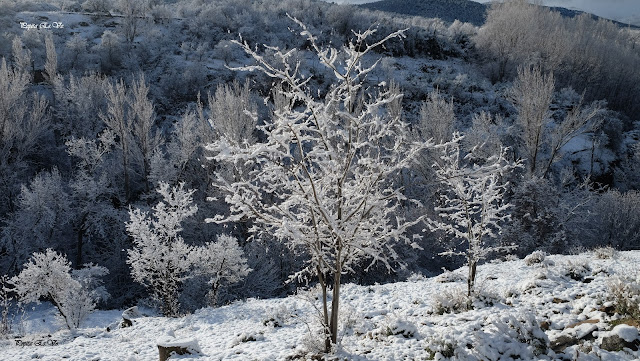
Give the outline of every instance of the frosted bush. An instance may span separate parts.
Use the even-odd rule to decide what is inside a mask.
[[[472,307],[469,297],[468,297],[464,287],[457,287],[435,294],[433,300],[433,312],[440,315],[447,313],[458,313],[470,310]]]
[[[420,337],[416,326],[412,323],[408,321],[399,318],[395,316],[392,316],[385,319],[377,328],[367,334],[371,338],[378,339],[391,336],[401,336],[405,338],[415,338]]]
[[[446,359],[461,360],[482,360],[491,361],[520,359],[529,360],[540,359],[548,350],[549,340],[537,321],[534,315],[530,313],[502,312],[489,315],[483,319],[463,324],[455,329],[442,332],[427,340],[425,349],[428,354],[428,359],[442,360]]]
[[[563,270],[564,274],[574,280],[579,281],[583,281],[586,277],[590,276],[592,272],[591,268],[585,260],[578,260],[576,261],[569,261],[563,265]]]
[[[593,252],[596,258],[599,259],[613,259],[617,257],[618,251],[612,247],[610,246],[606,246],[604,247],[599,247],[594,249]]]
[[[485,325],[480,332],[476,333],[476,339],[471,350],[479,359],[487,360],[510,359],[535,359],[536,357],[546,353],[549,340],[537,321],[534,315],[530,313],[500,313],[489,316],[485,321]]]
[[[478,287],[472,295],[471,300],[471,304],[473,309],[477,309],[486,307],[490,307],[500,303],[504,303],[504,298],[498,294],[490,290],[483,288]]]
[[[640,274],[635,278],[615,276],[608,282],[608,297],[614,304],[616,312],[622,315],[631,317],[636,319],[640,319]]]
[[[270,326],[276,328],[283,327],[292,316],[291,313],[285,305],[281,305],[267,312],[267,318],[263,322],[263,326]]]
[[[439,283],[447,283],[464,282],[466,281],[466,277],[460,273],[448,271],[445,270],[443,273],[435,277],[435,281]]]
[[[532,266],[536,264],[541,264],[545,261],[546,257],[546,253],[542,251],[538,250],[537,250],[528,255],[524,258],[524,261],[527,266]]]
[[[48,248],[44,253],[34,253],[31,259],[19,274],[11,279],[15,291],[22,303],[38,302],[42,299],[50,300],[57,309],[69,329],[78,328],[83,320],[94,310],[97,301],[106,299],[108,295],[97,278],[108,274],[108,270],[103,267],[88,265],[82,270],[72,271],[71,266],[66,257]]]

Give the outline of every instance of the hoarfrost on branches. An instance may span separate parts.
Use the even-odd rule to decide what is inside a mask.
[[[393,177],[405,170],[421,150],[434,146],[431,142],[412,142],[407,126],[399,116],[391,117],[387,107],[402,95],[379,86],[375,91],[365,86],[365,78],[377,64],[365,65],[365,55],[392,38],[403,38],[403,31],[395,32],[372,44],[367,44],[367,38],[376,31],[371,29],[361,33],[354,32],[355,40],[340,50],[321,47],[304,25],[294,19],[302,29],[301,35],[308,40],[319,59],[334,75],[334,83],[324,97],[314,97],[309,86],[310,78],[301,74],[299,62],[291,63],[292,52],[269,47],[279,64],[272,64],[246,43],[237,43],[256,60],[258,65],[245,67],[239,70],[259,71],[282,82],[280,105],[259,129],[266,137],[265,143],[241,144],[222,137],[207,148],[216,154],[213,160],[247,170],[232,182],[219,174],[218,185],[226,194],[225,200],[230,206],[230,215],[211,218],[215,222],[234,222],[249,218],[255,222],[252,232],[258,236],[266,234],[308,254],[305,267],[291,277],[303,278],[315,274],[321,284],[323,307],[322,323],[325,330],[325,351],[329,351],[336,342],[340,283],[341,276],[351,271],[354,264],[365,260],[384,263],[389,269],[398,261],[393,245],[398,242],[411,242],[405,231],[423,219],[406,220],[400,216],[402,203],[408,201]],[[331,314],[328,310],[327,288],[332,288]]]
[[[483,164],[475,164],[469,160],[473,159],[473,151],[465,156],[460,149],[462,137],[456,132],[452,143],[442,148],[441,161],[434,164],[438,180],[446,187],[440,195],[441,201],[441,206],[435,208],[443,220],[429,220],[429,227],[433,230],[443,230],[464,247],[460,252],[454,248],[443,254],[450,255],[462,255],[466,257],[469,269],[468,284],[468,296],[472,295],[475,280],[477,263],[492,253],[513,248],[512,246],[496,246],[490,242],[499,235],[503,222],[509,219],[507,211],[512,205],[503,201],[504,194],[508,183],[501,181],[504,175],[520,164],[509,163],[505,158],[506,149],[501,149],[500,153],[487,159]]]
[[[15,291],[22,303],[38,302],[43,298],[50,300],[58,310],[64,321],[69,329],[77,329],[81,323],[95,307],[97,301],[107,299],[108,295],[98,278],[110,273],[106,268],[89,264],[80,270],[71,271],[71,265],[64,255],[60,254],[48,248],[44,253],[35,253],[19,274],[11,279]]]

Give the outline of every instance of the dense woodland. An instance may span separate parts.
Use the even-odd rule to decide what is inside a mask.
[[[4,281],[28,269],[37,280],[39,264],[54,264],[76,284],[75,295],[90,292],[98,307],[121,308],[141,302],[157,306],[166,315],[177,315],[247,297],[275,297],[294,292],[297,286],[320,282],[330,292],[346,281],[369,284],[402,280],[414,273],[436,274],[441,268],[469,264],[471,294],[476,264],[495,258],[522,257],[537,249],[551,253],[571,253],[604,245],[625,251],[640,248],[640,122],[640,32],[585,15],[567,19],[552,10],[517,0],[491,5],[483,26],[400,15],[310,0],[260,1],[217,0],[139,1],[86,0],[30,1],[0,0],[0,271]],[[339,220],[351,221],[342,210],[353,206],[360,222],[348,225],[351,239],[331,222],[312,218],[336,207]],[[310,200],[302,171],[319,173],[324,197],[341,205]],[[354,253],[339,254],[305,241],[315,231],[320,245],[348,238]],[[19,23],[63,22],[64,28],[22,30]],[[38,294],[18,284],[7,288],[25,297],[56,299],[55,294]],[[355,122],[368,138],[345,137],[346,121]],[[301,139],[293,139],[277,129],[297,125]],[[345,154],[356,166],[337,174]],[[326,127],[308,120],[309,113],[329,119]],[[345,192],[329,190],[333,184],[345,184]],[[269,161],[282,167],[281,172],[267,168]]]

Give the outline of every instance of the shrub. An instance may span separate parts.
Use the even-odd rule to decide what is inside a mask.
[[[439,283],[448,283],[465,282],[466,280],[466,276],[456,272],[446,271],[446,269],[443,273],[435,277],[435,281]]]
[[[108,295],[97,278],[108,274],[108,270],[102,266],[86,265],[84,269],[72,272],[70,264],[66,257],[48,248],[44,253],[34,253],[31,259],[20,273],[11,279],[15,291],[22,303],[38,302],[42,299],[50,300],[58,310],[69,329],[74,329],[79,327],[81,323],[95,307],[97,301],[106,299]]]
[[[545,261],[546,257],[546,253],[542,251],[538,250],[537,250],[528,255],[524,258],[524,261],[527,266],[532,266],[536,264],[541,264]]]
[[[618,251],[612,247],[610,246],[607,246],[603,247],[599,247],[594,249],[593,252],[596,258],[599,259],[613,259],[617,257],[617,255]]]
[[[574,280],[579,281],[583,281],[587,277],[591,275],[591,268],[586,261],[582,260],[576,261],[568,261],[564,266],[564,274]]]
[[[624,316],[628,316],[640,320],[640,277],[633,278],[616,276],[609,282],[608,287],[609,297],[613,302],[616,312]]]
[[[471,297],[472,308],[475,309],[494,306],[495,304],[504,303],[505,301],[503,297],[496,293],[483,288],[479,288],[474,291]]]
[[[416,326],[412,323],[394,316],[386,318],[376,329],[367,334],[369,337],[375,339],[379,339],[382,337],[397,336],[401,336],[405,338],[414,338],[419,336]]]
[[[539,356],[546,353],[549,341],[545,333],[541,328],[533,313],[524,313],[499,313],[491,315],[485,320],[485,324],[481,331],[476,334],[476,338],[471,352],[479,359],[494,359],[490,356],[497,354],[504,355],[504,359],[535,359]],[[513,347],[513,343],[520,343],[519,347]]]
[[[426,340],[427,359],[441,360],[445,358],[460,360],[503,360],[524,359],[528,360],[539,359],[548,351],[549,340],[532,313],[524,312],[499,312],[487,316],[482,320],[457,325],[456,330],[447,330]]]
[[[433,312],[440,315],[447,313],[458,313],[467,311],[472,309],[472,302],[465,291],[464,287],[456,287],[449,290],[445,290],[435,295],[433,301]]]

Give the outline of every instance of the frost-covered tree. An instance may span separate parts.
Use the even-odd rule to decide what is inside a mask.
[[[255,132],[257,121],[257,106],[252,99],[248,81],[243,85],[235,81],[231,85],[225,84],[218,87],[213,95],[209,94],[208,99],[211,123],[215,132],[218,137],[223,136],[229,141],[239,144],[245,141],[252,143],[255,142]]]
[[[551,170],[552,164],[561,158],[561,152],[562,148],[575,138],[583,134],[591,132],[597,129],[602,122],[602,118],[603,111],[601,102],[594,102],[588,105],[583,105],[583,101],[584,97],[580,97],[579,101],[575,104],[572,104],[570,108],[562,119],[551,127],[545,143],[549,149],[549,154],[545,163],[545,167],[541,169],[543,176],[547,176]],[[597,140],[592,140],[592,149],[595,149]]]
[[[181,235],[182,225],[187,218],[193,216],[198,210],[192,199],[194,190],[184,190],[184,182],[174,187],[161,182],[156,190],[164,198],[153,209],[151,213],[135,209],[129,210],[130,220],[126,224],[127,231],[133,239],[134,247],[128,251],[128,263],[131,267],[131,273],[135,281],[140,283],[149,289],[152,298],[159,303],[164,316],[177,316],[179,311],[179,298],[183,281],[196,276],[207,277],[212,288],[209,295],[214,304],[221,289],[244,278],[249,272],[243,252],[235,238],[228,236],[219,236],[216,242],[209,242],[197,247],[187,244]]]
[[[80,68],[83,62],[82,60],[87,50],[87,41],[82,35],[78,34],[74,34],[70,39],[66,41],[65,46],[65,53],[67,57],[67,62],[70,68]]]
[[[433,231],[442,230],[453,238],[453,248],[443,254],[450,255],[461,255],[465,257],[468,265],[468,296],[473,295],[477,263],[493,253],[514,247],[496,245],[496,238],[500,233],[503,223],[511,217],[507,212],[511,205],[503,200],[508,183],[503,181],[504,176],[518,165],[509,163],[505,158],[505,148],[498,154],[488,158],[480,164],[474,164],[472,154],[465,154],[460,150],[461,137],[455,133],[452,143],[442,148],[441,161],[434,164],[438,180],[445,186],[440,195],[440,205],[435,208],[442,220],[429,220],[429,226]]]
[[[122,46],[120,38],[117,34],[109,30],[105,30],[102,35],[100,39],[100,44],[98,45],[98,49],[101,53],[101,65],[102,69],[110,70],[120,65],[122,56]]]
[[[30,156],[34,156],[47,145],[41,142],[42,138],[50,132],[51,128],[47,114],[47,102],[44,97],[36,94],[29,96],[26,91],[30,80],[29,74],[9,66],[3,57],[0,61],[0,190],[0,211],[13,210],[15,199],[19,191],[20,179],[25,179],[28,164],[24,160]]]
[[[422,104],[420,110],[420,118],[417,129],[422,139],[432,139],[437,142],[445,142],[452,138],[454,130],[454,123],[456,119],[454,110],[453,99],[448,101],[443,97],[437,89],[429,93],[428,97]]]
[[[106,299],[108,295],[102,286],[99,278],[109,273],[106,268],[89,264],[82,270],[72,271],[71,266],[66,257],[48,248],[44,253],[35,253],[19,274],[11,279],[15,291],[22,303],[38,302],[43,299],[52,302],[59,312],[69,329],[77,329],[81,323],[95,307],[97,301]]]
[[[601,122],[602,106],[599,101],[588,105],[583,105],[583,98],[570,89],[563,89],[562,95],[573,94],[578,100],[572,104],[563,104],[570,108],[563,117],[556,121],[552,118],[551,105],[554,98],[554,90],[555,82],[553,74],[544,74],[540,67],[519,67],[518,76],[513,85],[508,91],[508,95],[518,111],[517,124],[519,128],[520,148],[520,156],[527,159],[529,175],[547,177],[554,162],[561,158],[561,149],[573,139],[585,133],[593,131]]]
[[[87,0],[82,3],[82,8],[84,11],[100,13],[108,13],[112,9],[113,5],[112,0]]]
[[[156,149],[151,158],[149,179],[155,184],[162,182],[173,184],[192,181],[194,177],[202,171],[201,162],[198,161],[198,156],[202,155],[202,151],[206,135],[203,134],[203,126],[208,127],[208,124],[201,124],[207,120],[198,116],[191,110],[186,110],[174,125],[174,128],[168,136],[164,145],[164,149]]]
[[[129,211],[130,220],[126,224],[127,231],[133,239],[134,247],[128,251],[127,263],[131,266],[131,273],[135,281],[140,283],[149,289],[152,298],[160,303],[162,313],[166,316],[177,316],[179,311],[178,299],[180,286],[191,266],[189,254],[193,247],[186,244],[180,234],[183,221],[197,212],[198,207],[192,204],[192,197],[193,191],[185,190],[183,183],[176,187],[171,187],[165,183],[160,183],[157,190],[164,199],[153,208],[152,214],[135,208]]]
[[[523,145],[521,152],[521,156],[526,159],[529,172],[535,175],[539,168],[541,153],[541,145],[543,144],[545,133],[545,129],[551,121],[549,110],[553,96],[555,82],[552,74],[544,74],[541,67],[520,67],[518,70],[518,76],[509,92],[509,95],[518,112],[518,123],[521,128],[521,137]]]
[[[194,275],[202,275],[207,277],[211,289],[208,295],[210,304],[214,305],[217,303],[220,292],[223,288],[231,284],[237,283],[247,276],[251,270],[247,265],[247,259],[245,258],[243,249],[239,245],[237,239],[228,235],[218,235],[216,242],[210,242],[203,246],[195,248],[189,256],[194,269]]]
[[[31,51],[28,49],[23,49],[24,45],[20,38],[21,37],[16,36],[12,42],[12,58],[14,66],[18,72],[27,72],[31,71],[32,64],[31,61]]]
[[[366,43],[375,30],[354,34],[356,39],[341,50],[321,47],[303,24],[298,22],[306,39],[315,51],[320,63],[327,67],[335,78],[326,95],[316,96],[309,88],[309,78],[301,74],[299,65],[289,61],[292,53],[271,47],[276,63],[272,63],[257,53],[246,43],[239,45],[259,63],[242,69],[261,72],[283,83],[283,96],[289,101],[259,128],[265,135],[265,142],[252,144],[235,142],[223,136],[207,148],[215,153],[215,161],[246,168],[246,172],[239,173],[236,182],[219,177],[218,186],[226,193],[225,200],[230,206],[230,215],[213,217],[215,222],[237,222],[249,218],[256,224],[251,230],[257,238],[267,234],[306,254],[305,267],[291,277],[300,278],[315,274],[322,291],[322,322],[326,352],[330,351],[337,340],[341,277],[352,270],[358,262],[382,263],[390,269],[397,260],[393,245],[398,242],[412,243],[404,231],[421,220],[405,220],[399,214],[403,202],[407,200],[395,182],[397,174],[407,168],[420,151],[433,143],[415,143],[411,141],[407,125],[400,119],[385,116],[384,108],[399,96],[390,96],[388,89],[380,88],[373,94],[364,81],[375,65],[365,66],[366,56],[389,39],[404,36],[402,31],[393,33],[376,42]]]
[[[465,149],[473,149],[473,155],[479,159],[485,159],[490,157],[495,154],[499,154],[502,150],[503,143],[502,138],[505,134],[508,127],[504,124],[502,119],[484,111],[473,115],[471,127],[465,131],[462,142]]]
[[[18,209],[9,218],[2,232],[2,240],[5,246],[10,250],[12,262],[9,266],[10,270],[26,261],[29,255],[35,251],[40,251],[56,241],[61,237],[67,236],[64,232],[71,220],[71,201],[68,193],[65,189],[61,174],[56,168],[49,172],[41,172],[27,185],[23,185],[18,199]]]
[[[559,67],[571,47],[563,23],[563,18],[559,13],[524,0],[509,0],[492,3],[487,13],[487,19],[485,23],[479,30],[475,38],[476,45],[480,51],[497,62],[497,69],[494,75],[497,80],[501,81],[513,71],[519,65],[526,66],[535,65],[543,67],[545,71],[552,71]]]
[[[104,124],[97,114],[106,112],[106,98],[103,84],[104,80],[103,76],[95,73],[89,73],[78,78],[71,73],[67,79],[61,79],[55,83],[53,90],[56,101],[55,112],[55,116],[61,126],[60,131],[64,137],[87,138],[93,138],[104,129]]]
[[[48,80],[52,85],[57,75],[58,65],[57,54],[53,37],[50,32],[47,32],[47,35],[45,35],[45,43],[46,55],[45,70],[47,74]]]
[[[149,178],[151,170],[151,159],[153,154],[158,148],[162,142],[161,136],[156,132],[155,125],[155,117],[154,106],[148,96],[149,88],[145,83],[144,76],[141,74],[138,79],[133,81],[130,90],[131,94],[129,98],[130,115],[132,124],[132,133],[137,156],[141,165],[141,171],[146,192],[150,191],[150,182]]]
[[[107,129],[97,135],[97,139],[77,138],[72,138],[66,142],[67,152],[72,158],[75,168],[70,182],[71,194],[71,208],[73,229],[76,233],[75,238],[75,264],[81,264],[85,263],[84,259],[88,258],[99,259],[101,264],[108,265],[113,271],[112,264],[104,263],[106,258],[110,261],[116,261],[123,246],[124,233],[123,220],[124,212],[116,208],[112,202],[116,195],[118,190],[114,183],[113,162],[109,157],[115,146],[115,135]],[[103,251],[109,254],[100,256]],[[94,247],[85,247],[89,244]],[[115,263],[120,267],[124,265]]]
[[[117,136],[120,147],[125,197],[128,202],[131,196],[130,167],[130,158],[132,138],[132,123],[128,113],[126,88],[124,82],[121,80],[114,83],[110,81],[105,81],[104,86],[107,102],[107,108],[105,113],[100,113],[99,116],[108,128]]]
[[[138,33],[139,26],[148,8],[148,1],[146,0],[135,1],[123,0],[118,0],[116,4],[118,9],[123,14],[123,20],[121,24],[126,40],[131,43],[135,38]]]

